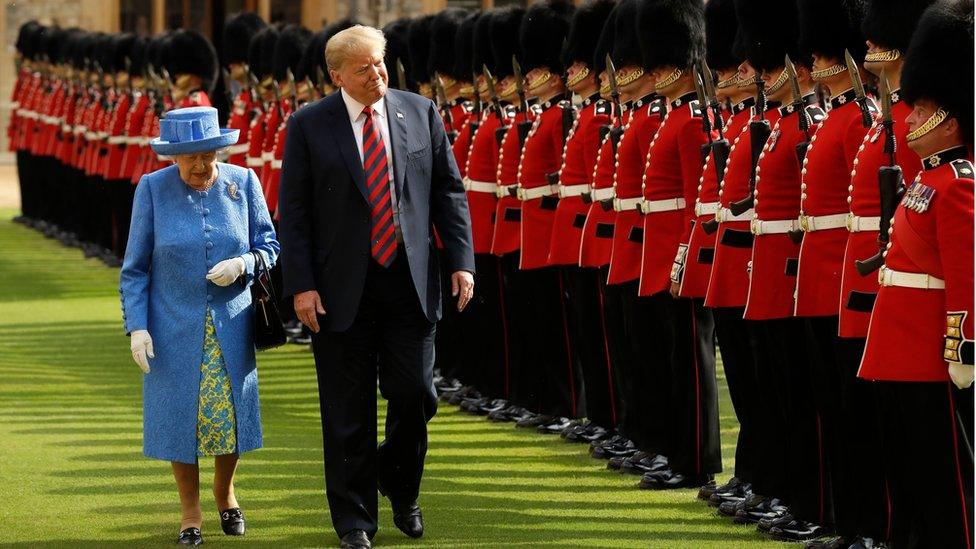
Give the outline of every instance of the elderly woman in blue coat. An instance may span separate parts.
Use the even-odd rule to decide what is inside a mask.
[[[143,372],[144,428],[144,455],[171,462],[183,510],[178,543],[191,546],[202,543],[198,458],[215,455],[214,494],[224,532],[229,535],[244,534],[244,518],[235,497],[233,482],[239,454],[262,446],[255,350],[252,337],[251,296],[248,287],[255,273],[256,253],[270,266],[280,251],[259,181],[252,170],[216,162],[217,150],[237,143],[238,131],[220,129],[215,108],[196,107],[169,111],[160,122],[160,137],[149,143],[156,153],[173,157],[175,164],[142,177],[136,189],[128,244],[121,273],[120,288],[125,329],[131,337],[132,356]]]

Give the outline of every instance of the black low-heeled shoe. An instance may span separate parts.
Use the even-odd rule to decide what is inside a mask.
[[[195,527],[188,527],[180,532],[179,536],[176,542],[178,545],[193,546],[197,546],[203,543],[202,535],[200,529]]]
[[[245,520],[242,512],[240,508],[235,507],[225,510],[220,513],[220,521],[223,532],[227,535],[236,536],[240,536],[245,534]]]

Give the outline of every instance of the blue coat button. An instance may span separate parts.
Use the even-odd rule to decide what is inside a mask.
[[[208,195],[208,191],[201,191],[200,194],[201,197],[207,197]]]
[[[208,208],[203,208],[202,213],[205,216],[209,214],[210,213],[210,209]]]
[[[208,241],[207,243],[206,241],[206,247],[208,250],[213,248],[214,245],[213,242]]]
[[[213,295],[209,294],[207,296],[207,300],[208,302],[212,302],[213,300]]]

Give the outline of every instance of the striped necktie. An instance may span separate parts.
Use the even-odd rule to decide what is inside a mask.
[[[391,194],[389,184],[389,169],[385,149],[381,135],[373,121],[373,109],[368,106],[362,110],[366,117],[363,128],[363,163],[366,181],[366,187],[371,214],[371,255],[382,266],[389,267],[395,258],[397,251]]]

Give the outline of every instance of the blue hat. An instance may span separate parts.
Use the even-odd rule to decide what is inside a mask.
[[[150,146],[157,154],[170,156],[184,154],[190,154],[211,151],[236,144],[240,130],[219,128],[216,107],[191,107],[168,111],[160,121],[160,136],[150,141]]]

